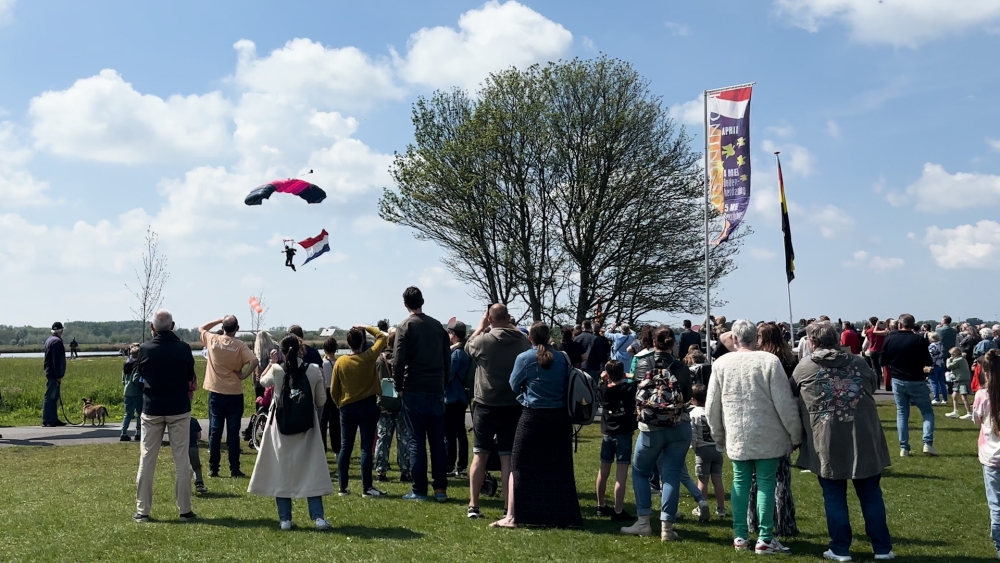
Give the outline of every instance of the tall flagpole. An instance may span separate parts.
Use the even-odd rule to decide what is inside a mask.
[[[705,347],[708,364],[712,364],[712,352],[711,347],[712,329],[714,324],[711,320],[710,289],[710,239],[709,224],[710,188],[709,165],[709,142],[708,135],[709,131],[707,102],[708,96],[707,89],[703,94],[704,122],[704,141],[705,145],[704,156],[704,199],[705,207],[704,211],[705,249],[705,286],[706,310],[704,323],[706,336],[706,342]]]
[[[786,271],[786,291],[788,303],[789,319],[790,345],[794,347],[794,327],[792,303],[790,291],[790,282]],[[779,200],[779,212],[783,214],[787,213],[787,198],[784,194],[783,178],[780,178],[782,196]],[[776,157],[780,175],[780,151],[774,151]],[[783,231],[783,238],[786,236]],[[786,263],[787,265],[787,256]]]

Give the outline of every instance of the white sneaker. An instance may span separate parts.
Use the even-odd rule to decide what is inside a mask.
[[[749,549],[749,543],[747,539],[736,537],[733,542],[734,549],[738,551],[745,551]]]
[[[704,501],[700,501],[698,506],[693,512],[694,515],[697,515],[700,522],[704,522],[709,521],[710,517],[710,509],[707,501],[702,500]]]
[[[933,406],[937,406],[941,404],[942,403],[935,399],[931,401],[931,405]],[[823,554],[825,558],[827,553],[831,553],[832,555],[832,551],[829,551],[829,550]]]
[[[843,556],[837,555],[830,550],[826,550],[823,554],[824,559],[841,562],[849,562],[853,560],[850,555]]]
[[[927,456],[935,457],[939,455],[937,450],[933,446],[925,444],[923,447],[923,454]]]
[[[885,554],[876,554],[874,557],[875,560],[891,560],[896,558],[895,554],[891,551]]]
[[[283,520],[279,522],[279,526],[280,530],[285,531],[287,531],[292,529],[293,525],[292,521],[288,520]]]
[[[351,493],[349,489],[344,489],[346,490],[340,490],[337,494],[341,497],[345,497],[350,496]]]
[[[332,528],[331,524],[323,518],[319,518],[314,521],[317,530],[328,530]]]
[[[945,414],[946,417],[951,418],[959,418],[957,411],[952,411],[950,412]]]
[[[900,457],[911,457],[911,453],[910,450],[901,447],[900,452]]]
[[[968,413],[959,417],[960,420],[972,420],[973,417],[971,413]]]
[[[755,547],[755,553],[758,555],[786,554],[790,552],[790,549],[784,546],[776,539],[773,539],[769,542],[765,542],[761,540],[758,540]]]

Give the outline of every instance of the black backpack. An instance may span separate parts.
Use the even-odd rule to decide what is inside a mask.
[[[280,394],[277,398],[274,416],[280,433],[287,435],[303,433],[313,428],[316,409],[310,384],[304,366],[292,373],[286,373],[283,386]]]

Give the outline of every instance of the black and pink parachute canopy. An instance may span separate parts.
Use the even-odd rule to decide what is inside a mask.
[[[261,205],[264,199],[268,198],[276,191],[282,193],[286,193],[297,195],[308,203],[313,204],[322,202],[326,198],[326,194],[322,189],[315,185],[300,179],[283,179],[274,181],[256,188],[247,195],[245,199],[245,205]]]

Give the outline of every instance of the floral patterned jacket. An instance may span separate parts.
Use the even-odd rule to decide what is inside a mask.
[[[876,408],[874,396],[876,376],[861,357],[849,355],[839,350],[829,349],[817,349],[797,366],[793,373],[793,385],[799,398],[799,408],[804,427],[804,442],[796,465],[826,479],[861,479],[880,474],[890,463],[889,451]]]

